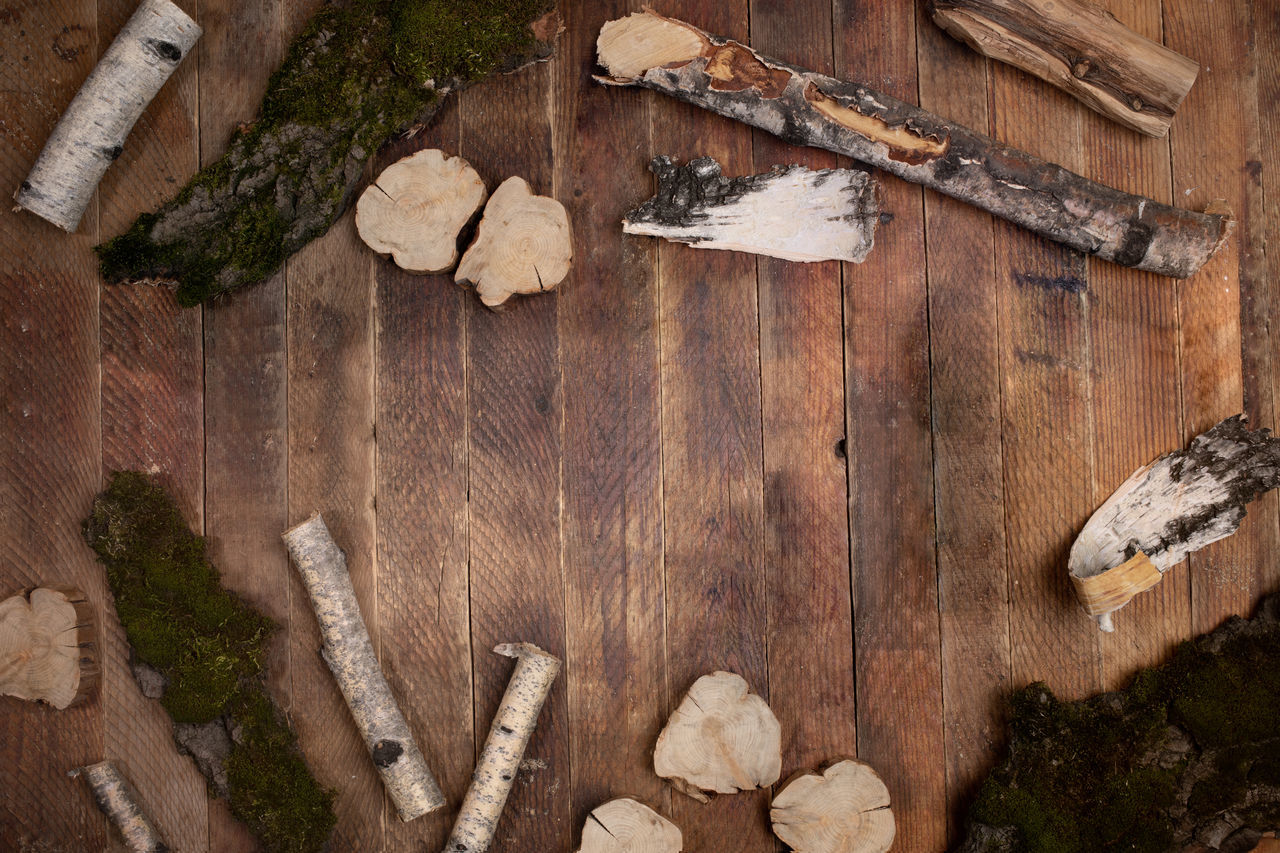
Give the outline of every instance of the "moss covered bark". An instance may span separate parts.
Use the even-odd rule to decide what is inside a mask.
[[[1069,703],[1058,701],[1044,684],[1034,684],[1014,696],[1008,758],[986,780],[973,807],[961,853],[1070,853],[1102,850],[1155,852],[1253,850],[1262,832],[1280,830],[1280,594],[1265,600],[1253,620],[1233,618],[1214,631],[1181,645],[1165,665],[1140,672],[1128,689]]]
[[[445,95],[492,73],[510,70],[550,55],[558,23],[545,17],[553,0],[347,0],[322,7],[294,42],[281,68],[272,77],[257,120],[235,136],[225,157],[198,173],[176,198],[155,212],[142,215],[126,233],[98,247],[102,273],[108,282],[155,280],[175,282],[179,303],[189,306],[267,278],[294,252],[325,232],[345,209],[359,186],[365,161],[395,132],[430,118]]]
[[[95,500],[91,516],[84,523],[84,536],[105,566],[118,613],[137,660],[163,677],[161,702],[181,729],[216,730],[228,746],[221,767],[209,767],[208,757],[198,763],[216,790],[228,796],[233,814],[248,825],[266,850],[297,853],[322,849],[333,827],[332,794],[320,787],[303,762],[295,737],[264,688],[262,668],[271,621],[221,586],[217,570],[206,558],[204,538],[191,533],[176,505],[152,479],[135,471],[114,474],[107,490]]]

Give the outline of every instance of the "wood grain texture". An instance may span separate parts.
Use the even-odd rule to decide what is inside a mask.
[[[565,647],[564,594],[560,525],[562,431],[561,370],[557,330],[560,289],[550,293],[517,298],[498,313],[482,306],[475,293],[467,293],[467,399],[470,507],[471,620],[477,749],[481,746],[512,672],[512,661],[491,651],[498,643],[530,642],[563,660]],[[461,153],[477,170],[490,188],[512,175],[524,177],[536,193],[558,197],[553,166],[553,74],[545,63],[492,80],[461,95]],[[496,832],[494,849],[568,849],[570,844],[569,757],[566,679],[555,680]]]
[[[670,814],[670,796],[652,769],[653,746],[667,713],[664,635],[666,608],[663,567],[659,343],[656,241],[622,235],[619,223],[628,207],[651,192],[652,179],[646,168],[651,98],[640,92],[610,92],[589,79],[599,27],[636,4],[615,2],[570,6],[556,69],[557,96],[555,117],[556,185],[568,211],[579,253],[558,297],[564,408],[563,443],[563,561],[566,595],[566,680],[570,747],[573,842],[591,810],[616,796],[634,796],[664,814]],[[595,166],[608,161],[615,167],[605,171]],[[600,358],[605,350],[618,357]]]

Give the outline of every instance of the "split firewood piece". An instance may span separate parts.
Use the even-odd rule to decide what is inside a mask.
[[[540,710],[561,667],[561,660],[530,643],[496,645],[493,652],[516,659],[515,668],[494,719],[445,849],[447,853],[484,853],[491,844],[502,812],[509,795],[526,748],[535,728]]]
[[[142,0],[67,108],[15,198],[18,205],[69,232],[74,232],[106,168],[122,153],[124,141],[139,117],[193,46],[203,31],[190,17],[169,0]]]
[[[1165,136],[1175,113],[1197,77],[1199,64],[1130,30],[1104,9],[1085,0],[930,0],[932,19],[944,30],[982,54],[1018,67],[1069,93],[1098,112],[1130,128],[1157,138]]]
[[[50,587],[33,589],[28,596],[17,595],[0,602],[0,695],[9,695],[28,700],[46,702],[58,710],[86,701],[96,689],[99,674],[94,645],[93,609],[82,592],[71,587]]]
[[[533,194],[527,182],[518,177],[510,177],[500,185],[487,204],[474,242],[464,254],[454,279],[459,284],[473,284],[483,303],[491,308],[501,304],[513,294],[531,294],[551,290],[568,275],[572,257],[571,231],[565,207],[556,200]]]
[[[680,853],[683,846],[682,833],[677,826],[644,804],[629,798],[619,798],[605,803],[592,811],[584,824],[581,845],[577,853]]]
[[[391,256],[399,267],[415,273],[438,273],[452,270],[457,260],[457,236],[484,201],[488,191],[478,173],[461,157],[448,157],[438,149],[427,149],[403,158],[385,169],[363,193],[357,203],[355,222],[360,238],[377,253]]]
[[[128,780],[110,760],[73,770],[71,775],[81,775],[89,786],[99,809],[106,814],[120,831],[130,853],[166,853],[170,850],[155,825],[141,806],[136,790]]]
[[[385,680],[357,602],[343,554],[331,536],[319,513],[282,535],[316,611],[323,642],[322,656],[332,672],[402,821],[410,821],[445,805],[445,800]]]
[[[1050,239],[1122,265],[1181,278],[1193,274],[1213,254],[1226,236],[1231,216],[1212,207],[1202,215],[1108,188],[859,83],[842,81],[760,56],[745,45],[706,34],[692,25],[644,11],[603,25],[597,43],[598,60],[610,76],[596,79],[608,84],[644,86],[771,132],[792,144],[812,145],[840,153],[974,205]]]
[[[896,830],[887,788],[869,764],[853,760],[843,760],[829,767],[821,775],[814,773],[801,775],[788,783],[772,802],[770,816],[775,834],[798,853],[884,853],[890,849]]]
[[[660,734],[655,749],[654,764],[657,775],[669,779],[677,789],[704,803],[709,801],[706,791],[729,794],[771,785],[778,780],[781,768],[781,731],[779,722],[763,698],[751,693],[745,680],[740,675],[719,671],[700,677],[692,686]]]
[[[1168,453],[1134,472],[1092,515],[1072,546],[1068,562],[1069,574],[1084,609],[1104,631],[1113,631],[1112,614],[1137,594],[1153,587],[1167,570],[1182,561],[1186,555],[1235,532],[1246,513],[1245,504],[1280,484],[1280,442],[1268,429],[1247,430],[1243,414],[1226,419],[1194,439],[1186,449]]]
[[[703,248],[742,251],[802,262],[829,260],[862,261],[871,248],[879,215],[876,183],[862,170],[834,169],[814,171],[797,165],[776,167],[766,174],[726,179],[718,162],[709,157],[698,158],[679,168],[669,156],[659,156],[649,164],[658,181],[657,195],[626,215],[622,225],[625,233],[654,236]]]

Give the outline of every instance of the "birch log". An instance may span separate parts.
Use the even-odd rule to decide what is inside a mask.
[[[420,751],[382,673],[356,599],[343,554],[331,536],[319,513],[282,535],[316,611],[324,646],[322,654],[337,682],[387,790],[402,820],[409,821],[442,807],[446,802]]]
[[[490,730],[445,849],[447,853],[483,853],[491,844],[525,750],[534,731],[540,710],[561,667],[559,659],[529,643],[496,645],[494,652],[516,659],[516,665]]]
[[[136,791],[131,784],[111,761],[103,761],[74,771],[70,774],[82,776],[91,789],[98,808],[107,815],[120,831],[129,850],[133,853],[168,853],[169,849],[155,825],[141,807]]]
[[[649,164],[658,181],[657,195],[626,215],[622,225],[625,233],[654,236],[703,248],[742,251],[802,262],[833,260],[861,262],[872,247],[879,214],[875,183],[865,171],[846,169],[811,170],[797,165],[776,167],[766,174],[727,178],[722,175],[720,165],[710,157],[698,158],[679,168],[669,156],[659,156]]]
[[[1009,63],[1071,94],[1091,108],[1121,124],[1153,137],[1164,137],[1176,111],[1196,79],[1199,69],[1198,63],[1128,29],[1106,10],[1084,0],[929,0],[931,16],[940,27],[985,56]]]
[[[122,153],[124,141],[139,117],[199,38],[202,29],[170,0],[144,0],[116,37],[68,107],[15,197],[17,205],[69,232],[74,232],[106,168]]]
[[[710,35],[689,24],[645,11],[603,25],[597,43],[598,60],[609,76],[596,78],[606,84],[644,86],[765,130],[791,143],[820,147],[851,157],[976,206],[1048,238],[1115,263],[1180,278],[1193,274],[1215,252],[1228,232],[1230,215],[1213,207],[1202,215],[1106,187],[859,83],[843,81],[761,56],[743,44]]]

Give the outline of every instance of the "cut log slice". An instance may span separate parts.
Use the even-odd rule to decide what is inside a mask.
[[[644,804],[629,798],[620,798],[608,802],[593,810],[584,824],[581,845],[577,853],[680,853],[683,846],[682,833],[677,826]]]
[[[697,679],[659,736],[655,750],[654,763],[657,775],[669,779],[676,788],[702,802],[709,802],[706,791],[729,794],[770,785],[778,780],[781,768],[781,732],[778,720],[762,698],[750,693],[746,681],[735,673],[718,672]]]
[[[531,294],[551,290],[565,278],[570,268],[572,257],[571,233],[566,209],[557,200],[533,194],[527,182],[518,177],[511,177],[500,185],[487,205],[474,242],[464,255],[455,276],[458,284],[473,284],[483,303],[491,308],[501,304],[513,294]]]
[[[887,788],[869,764],[845,759],[833,765],[820,775],[815,773],[801,775],[789,783],[773,801],[770,815],[775,834],[798,853],[883,853],[891,848],[896,830]]]
[[[438,273],[452,270],[457,260],[457,239],[460,232],[484,201],[487,191],[478,173],[461,157],[448,157],[438,149],[427,149],[403,158],[385,169],[363,193],[357,203],[356,227],[363,241],[377,253],[390,256],[399,267],[415,273]]]
[[[87,700],[96,688],[99,671],[94,650],[93,609],[82,593],[71,587],[36,588],[29,596],[18,595],[0,602],[0,693],[32,701],[44,701],[59,710]]]
[[[654,236],[703,248],[741,251],[803,262],[834,260],[862,262],[872,247],[879,211],[875,183],[865,171],[848,169],[810,170],[799,165],[779,166],[764,174],[732,178],[723,177],[720,165],[710,157],[698,158],[679,168],[669,156],[659,156],[649,165],[659,181],[657,195],[626,215],[622,225],[625,233]]]

